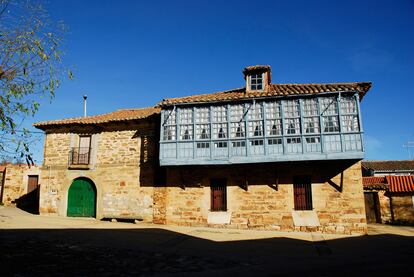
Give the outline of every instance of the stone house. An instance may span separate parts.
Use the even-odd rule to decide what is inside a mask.
[[[102,115],[36,123],[35,126],[46,133],[40,197],[40,213],[67,216],[91,216],[99,218],[137,218],[154,223],[193,226],[208,226],[278,230],[297,230],[363,234],[367,232],[360,160],[364,157],[363,133],[359,104],[372,83],[284,84],[272,84],[270,66],[253,66],[244,68],[245,88],[163,100],[154,108],[122,110]]]
[[[385,223],[414,224],[414,161],[408,160],[406,161],[363,161],[362,165],[363,183],[367,222]]]
[[[35,165],[29,166],[26,164],[17,164],[7,163],[0,166],[0,203],[7,205],[14,205],[20,200],[26,197],[30,194],[34,194],[33,198],[37,200],[38,194],[39,178],[41,171],[39,167]]]
[[[373,176],[378,176],[399,175],[414,175],[414,160],[396,160],[374,161],[364,160],[361,164],[362,174],[364,177]]]

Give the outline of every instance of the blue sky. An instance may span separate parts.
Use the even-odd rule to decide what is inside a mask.
[[[44,101],[35,117],[27,119],[26,126],[39,121],[82,116],[82,94],[88,94],[88,115],[100,114],[123,108],[134,108],[154,105],[164,98],[219,91],[244,86],[242,70],[246,65],[267,64],[272,65],[272,83],[310,83],[372,81],[374,85],[362,102],[362,111],[367,159],[408,159],[408,152],[401,146],[408,141],[414,141],[414,92],[412,85],[414,62],[414,1],[191,1],[73,1],[50,1],[45,6],[53,19],[64,21],[70,29],[65,38],[65,64],[74,70],[74,81],[65,80],[51,103]],[[39,142],[35,151],[36,161],[42,161],[43,142]]]

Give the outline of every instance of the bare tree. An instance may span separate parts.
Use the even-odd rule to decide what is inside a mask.
[[[38,99],[44,97],[53,98],[63,76],[67,73],[71,79],[73,74],[62,66],[61,60],[62,50],[62,40],[65,29],[63,23],[52,21],[39,2],[24,0],[0,0],[0,159],[22,159],[29,163],[33,163],[29,147],[31,140],[31,136],[28,130],[21,127],[23,120],[28,116],[32,116],[38,111],[39,105]]]

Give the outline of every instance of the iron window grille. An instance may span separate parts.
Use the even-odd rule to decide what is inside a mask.
[[[227,199],[226,184],[225,180],[218,179],[216,180],[212,180],[211,183],[211,211],[227,211]]]
[[[90,158],[91,148],[89,147],[75,147],[71,149],[70,153],[70,157],[69,161],[70,165],[88,165],[90,162]]]
[[[312,202],[311,179],[310,177],[305,177],[303,178],[295,178],[293,187],[294,189],[294,206],[295,210],[311,210],[313,209]]]

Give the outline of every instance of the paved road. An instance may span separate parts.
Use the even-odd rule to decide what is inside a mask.
[[[93,275],[110,276],[213,276],[233,275],[244,276],[349,276],[388,276],[400,273],[408,276],[414,274],[414,228],[377,225],[370,225],[370,235],[361,237],[353,236],[332,236],[312,233],[255,231],[204,228],[200,227],[179,227],[148,224],[117,223],[100,221],[89,219],[50,217],[32,215],[15,208],[0,207],[0,270],[2,276],[89,276]]]

